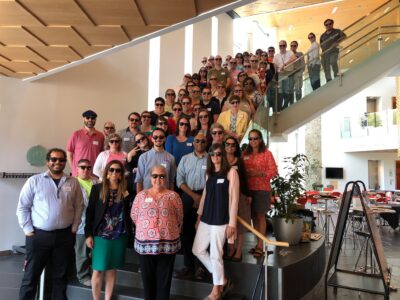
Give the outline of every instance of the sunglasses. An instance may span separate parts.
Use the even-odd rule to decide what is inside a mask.
[[[173,111],[182,111],[182,109],[180,108],[174,108]]]
[[[330,22],[328,23],[323,24],[326,26],[330,26],[334,24]]]
[[[188,127],[189,125],[189,123],[181,122],[180,121],[179,126],[184,126]]]
[[[206,142],[206,140],[200,139],[195,139],[194,142],[197,143],[205,144]]]
[[[252,82],[245,82],[244,85],[245,86],[253,85]]]
[[[165,95],[170,96],[175,96],[175,93],[168,93]]]
[[[286,45],[279,45],[279,47],[286,47]]]
[[[163,126],[167,125],[167,122],[158,122],[158,124],[159,126]]]
[[[205,68],[209,69],[212,69],[212,66],[208,66]]]
[[[91,116],[87,117],[85,117],[85,119],[92,120],[96,120],[97,117]]]
[[[113,127],[107,127],[107,126],[103,128],[106,130],[111,130],[116,128]]]
[[[210,80],[217,80],[217,78],[210,78]]]
[[[261,56],[265,57],[266,56],[268,55],[266,54],[261,54]],[[272,50],[271,52],[273,52]]]
[[[299,45],[292,44],[294,45],[290,45],[290,47],[297,47]]]
[[[202,95],[211,95],[211,92],[203,92]]]
[[[214,58],[210,58],[207,60],[211,61],[215,59]]]
[[[244,65],[244,68],[251,68],[251,66],[249,65]]]
[[[240,74],[239,77],[247,77],[247,74]]]
[[[199,119],[204,119],[208,118],[208,115],[199,115]]]
[[[224,88],[224,86],[217,86],[217,88]]]
[[[269,53],[274,53],[276,51],[274,50],[268,50]]]
[[[147,139],[143,136],[144,137],[142,137],[138,139],[136,139],[136,143],[140,143],[144,141],[145,140]]]
[[[215,60],[220,61],[222,61],[222,58],[215,58]]]
[[[130,118],[129,121],[134,122],[140,122],[140,119],[134,118]]]
[[[223,133],[223,131],[214,131],[210,134],[215,135],[222,135]]]
[[[114,144],[118,144],[121,142],[118,140],[110,140],[109,143],[113,144],[116,143]]]
[[[151,174],[151,176],[153,179],[157,179],[157,178],[161,179],[165,179],[166,177],[166,175],[164,174]]]
[[[110,167],[108,171],[110,173],[114,173],[114,172],[119,174],[120,172],[121,174],[122,170],[121,168],[114,168]]]
[[[235,93],[243,92],[243,90],[234,90],[234,94]]]
[[[80,169],[85,170],[90,170],[93,168],[90,166],[78,166]]]
[[[203,60],[201,61],[203,64],[207,62],[207,60]]]
[[[228,147],[234,147],[237,145],[234,143],[225,142],[225,146]]]
[[[164,104],[162,103],[156,103],[155,106],[160,107],[164,106]]]
[[[237,62],[229,62],[229,64],[237,64]]]
[[[149,115],[143,115],[142,118],[147,119],[151,118],[151,116]]]
[[[193,84],[188,84],[187,87],[192,87],[196,85]]]
[[[190,79],[191,77],[192,76],[186,75],[183,77]]]
[[[222,152],[209,152],[209,155],[212,157],[216,156],[217,157],[221,157],[222,156]]]
[[[249,137],[249,139],[248,137],[249,141],[255,141],[259,140],[259,137]]]
[[[193,108],[193,111],[198,111],[202,108]]]
[[[194,90],[191,92],[198,94],[196,93],[201,93],[201,91],[199,90]]]
[[[50,161],[54,163],[58,161],[61,163],[65,163],[66,162],[66,158],[62,158],[50,157],[49,160]]]
[[[162,140],[166,137],[162,135],[160,136],[154,135],[153,138],[155,140]]]
[[[181,93],[177,95],[180,97],[186,96],[184,95],[186,94],[181,94]]]
[[[230,104],[234,105],[239,103],[239,101],[231,101]]]
[[[182,102],[182,105],[190,105],[190,102]]]
[[[313,36],[309,36],[308,39],[312,39],[316,37]]]
[[[258,60],[249,60],[252,62],[258,62]]]

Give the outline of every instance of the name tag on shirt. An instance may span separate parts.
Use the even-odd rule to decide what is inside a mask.
[[[162,166],[165,168],[167,168],[167,163],[161,163],[161,167]]]
[[[145,203],[149,203],[153,202],[153,199],[151,198],[145,198]]]
[[[231,168],[236,169],[234,170],[238,170],[238,166],[232,166]]]
[[[190,147],[192,146],[192,143],[186,143],[187,146]]]
[[[217,179],[217,184],[221,184],[224,183],[224,179],[223,178],[221,179]]]
[[[201,169],[204,170],[206,170],[207,166],[206,165],[202,165]]]
[[[245,160],[249,160],[251,158],[248,156],[244,156],[243,160],[244,159]]]
[[[63,186],[63,188],[62,188],[64,192],[71,192],[71,190],[72,190],[70,186]]]
[[[125,141],[130,141],[130,138],[128,137],[126,137],[122,140]]]
[[[211,108],[207,108],[208,111],[211,111]]]
[[[99,145],[99,142],[97,141],[93,141],[93,145]]]

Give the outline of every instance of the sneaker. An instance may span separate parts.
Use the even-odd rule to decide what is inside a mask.
[[[174,277],[176,278],[185,279],[190,278],[194,276],[194,272],[193,269],[186,267],[185,267],[180,270],[174,272]]]
[[[89,278],[85,278],[87,279],[83,279],[79,281],[82,285],[89,287],[91,287],[91,279]]]
[[[200,267],[196,270],[195,274],[195,278],[198,280],[205,280],[207,276],[207,274],[205,270],[201,267]]]

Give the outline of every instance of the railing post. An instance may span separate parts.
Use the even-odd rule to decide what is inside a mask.
[[[44,300],[45,286],[45,268],[44,268],[40,278],[39,295],[38,300]]]
[[[383,38],[381,32],[381,27],[379,27],[378,30],[379,34],[378,32],[378,51],[381,51],[382,49],[382,44]]]
[[[264,269],[264,287],[261,291],[260,299],[262,299],[262,294],[264,290],[264,299],[267,300],[268,298],[268,247],[267,243],[263,240],[263,248],[265,252]]]

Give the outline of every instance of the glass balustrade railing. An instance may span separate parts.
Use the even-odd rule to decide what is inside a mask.
[[[376,9],[368,15],[362,18],[345,28],[346,39],[341,42],[339,46],[337,62],[339,75],[344,73],[351,68],[365,61],[374,54],[385,47],[398,40],[400,36],[400,4],[398,0],[393,0],[387,2]],[[316,88],[318,78],[320,86],[326,85],[327,80],[323,68],[318,69],[310,74],[308,63],[308,55],[306,52],[299,60],[304,59],[306,65],[303,72],[300,70],[300,76],[295,66],[299,64],[298,60],[287,65],[286,70],[295,69],[295,71],[289,71],[284,74],[280,74],[276,81],[271,83],[268,89],[271,90],[267,94],[268,100],[274,111],[280,111],[309,94]],[[325,54],[320,51],[320,58],[323,59]],[[332,69],[330,77],[334,78],[334,73]]]
[[[397,115],[397,110],[385,110],[378,112],[370,113],[366,113],[362,115],[344,117],[340,124],[341,130],[341,135],[342,139],[356,138],[365,137],[380,137],[388,135],[392,132],[397,134],[397,127],[400,123],[400,119]]]

